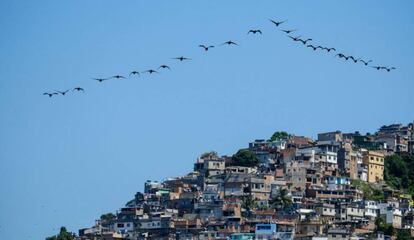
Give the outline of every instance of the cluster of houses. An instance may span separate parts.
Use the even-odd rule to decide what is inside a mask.
[[[144,192],[137,192],[134,198],[114,214],[107,214],[96,222],[94,226],[80,230],[77,238],[82,240],[145,239],[293,239],[304,240],[359,239],[385,239],[393,238],[378,230],[376,223],[381,222],[397,229],[404,229],[414,236],[414,198],[388,186],[384,183],[384,160],[387,155],[396,154],[414,155],[413,123],[408,125],[396,124],[382,127],[375,134],[345,133],[338,131],[318,134],[317,140],[306,137],[292,135],[272,140],[259,140],[249,143],[248,150],[254,154],[256,162],[254,166],[239,165],[232,156],[219,156],[214,152],[204,154],[197,159],[194,165],[194,171],[185,176],[168,179],[161,182],[147,180],[144,186]],[[368,197],[360,187],[361,183],[378,190],[383,198],[375,199]]]

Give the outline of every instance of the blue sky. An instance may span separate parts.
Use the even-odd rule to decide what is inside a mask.
[[[316,136],[317,132],[334,130],[372,132],[382,125],[400,122],[405,124],[414,120],[413,67],[414,3],[410,1],[207,1],[140,1],[136,0],[110,1],[24,1],[2,0],[0,4],[1,53],[0,64],[0,239],[41,239],[57,232],[60,226],[66,226],[72,231],[92,225],[100,214],[118,209],[143,187],[143,182],[148,179],[160,180],[190,171],[197,156],[206,151],[215,150],[222,154],[231,154],[255,138],[268,138],[275,130],[285,130],[298,135]],[[337,59],[333,55],[311,50],[293,42],[269,23],[268,18],[288,20],[282,27],[298,29],[296,34],[313,38],[315,43],[334,47],[347,54],[374,60],[374,64],[398,67],[396,71],[387,73]],[[104,77],[157,67],[166,63],[173,69],[156,75],[124,80],[112,80],[99,84],[89,78]],[[41,95],[44,91],[64,90],[78,86],[85,88],[85,92],[50,98]],[[216,45],[229,40],[239,43],[239,47],[217,47],[206,53],[197,47],[201,43]],[[263,30],[263,36],[245,34],[253,27]],[[183,55],[193,61],[177,62],[170,58]]]

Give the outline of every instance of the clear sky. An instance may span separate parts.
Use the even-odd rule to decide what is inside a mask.
[[[0,128],[0,239],[42,239],[57,232],[61,225],[73,231],[91,225],[101,213],[115,211],[142,189],[146,179],[160,180],[190,171],[197,156],[206,151],[215,150],[222,154],[231,154],[257,138],[268,138],[276,129],[315,137],[317,132],[334,130],[372,132],[382,125],[401,122],[405,124],[414,120],[414,70],[413,65],[414,1],[221,1],[217,0],[199,1],[80,0],[68,1],[1,0],[0,5]],[[269,18],[288,20],[281,28],[298,29],[295,34],[313,38],[315,44],[322,44],[359,57],[374,60],[373,64],[398,67],[389,73],[336,59],[335,54],[312,50],[292,41],[270,23]],[[91,77],[106,77],[118,74],[128,75],[129,71],[156,68],[161,64],[168,64],[173,69],[156,75],[97,83]],[[85,93],[70,92],[68,96],[47,97],[41,94],[46,91],[63,90],[79,86],[85,88]],[[216,45],[229,40],[239,43],[238,47],[217,47],[206,53],[196,46],[203,43]],[[170,59],[181,55],[192,58],[192,62],[180,62]],[[246,35],[250,28],[262,29],[263,35]]]

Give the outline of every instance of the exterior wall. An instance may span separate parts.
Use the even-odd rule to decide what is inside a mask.
[[[368,151],[364,153],[363,159],[363,163],[367,166],[368,170],[368,174],[367,181],[371,183],[377,182],[383,180],[384,164],[384,154],[383,154],[379,152],[372,151]]]

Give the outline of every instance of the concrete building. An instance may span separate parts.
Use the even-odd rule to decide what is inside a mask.
[[[363,152],[363,164],[367,166],[368,173],[367,180],[370,183],[379,182],[377,181],[382,181],[384,177],[383,175],[384,169],[384,154],[380,152],[376,151],[367,151]]]

